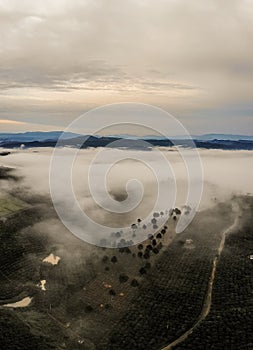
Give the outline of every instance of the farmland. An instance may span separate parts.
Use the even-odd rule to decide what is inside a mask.
[[[249,258],[253,250],[253,240],[252,219],[251,214],[253,209],[252,202],[248,202],[247,207],[241,220],[241,226],[227,237],[225,247],[222,253],[217,269],[217,273],[214,285],[212,305],[210,313],[206,319],[197,327],[184,343],[178,345],[175,349],[205,349],[253,349],[253,337],[252,333],[253,325],[253,301],[252,297],[253,287],[253,266],[252,262]]]
[[[201,312],[206,295],[211,272],[213,259],[216,255],[218,246],[221,239],[220,233],[225,226],[232,222],[232,215],[228,215],[231,209],[229,206],[220,206],[197,217],[192,225],[183,233],[177,236],[167,250],[165,250],[147,277],[140,289],[138,296],[133,300],[130,308],[126,314],[121,319],[110,336],[108,343],[105,342],[100,344],[99,349],[116,349],[120,348],[129,349],[157,349],[161,348],[178,337],[194,324]],[[186,239],[191,239],[195,246],[191,249],[185,245]],[[226,220],[221,221],[216,219],[220,216],[226,214]]]
[[[5,194],[0,196],[0,218],[3,217],[5,217],[13,214],[21,210],[25,209],[29,207],[29,205],[20,199],[9,194]]]
[[[12,203],[28,203],[27,207],[18,210],[0,223],[1,244],[1,304],[16,302],[27,296],[32,298],[31,306],[21,309],[5,309],[1,306],[0,311],[3,332],[1,342],[8,350],[10,336],[20,349],[26,349],[26,339],[30,336],[31,348],[46,349],[50,348],[59,349],[161,349],[182,335],[195,324],[203,310],[213,265],[222,237],[221,233],[233,223],[237,214],[232,209],[232,202],[218,204],[212,208],[197,214],[193,222],[182,234],[174,235],[174,220],[155,237],[150,237],[140,245],[122,249],[101,248],[90,246],[74,237],[60,225],[48,199],[32,197],[21,193],[11,194],[9,198],[18,198]],[[216,331],[232,318],[236,325],[238,337],[249,333],[251,310],[249,295],[252,290],[249,280],[251,261],[241,257],[250,253],[252,242],[252,232],[250,228],[251,198],[242,197],[233,199],[243,210],[240,220],[240,228],[226,239],[224,251],[219,259],[213,289],[213,301],[210,313],[207,317],[184,342],[178,345],[178,349],[202,348],[207,344],[211,350],[213,343],[216,347],[221,340]],[[51,253],[61,257],[55,266],[42,260]],[[237,343],[237,339],[231,340],[231,327],[226,326],[227,332],[225,339],[232,347]],[[46,281],[46,290],[42,290],[39,286],[41,280]],[[244,292],[239,294],[242,282],[245,287]],[[243,323],[241,317],[248,321]],[[51,234],[54,229],[57,233]],[[243,282],[241,276],[245,276]]]

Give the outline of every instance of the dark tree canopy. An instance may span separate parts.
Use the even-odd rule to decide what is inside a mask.
[[[143,267],[139,270],[139,271],[141,275],[143,275],[147,273],[146,269]]]
[[[119,279],[120,283],[124,283],[128,281],[129,277],[124,273],[122,273],[121,275],[120,273]]]
[[[109,261],[109,257],[105,255],[104,257],[103,255],[102,262],[105,263]]]
[[[113,256],[111,259],[111,261],[112,263],[116,263],[118,261],[116,256]]]
[[[110,295],[115,296],[116,294],[116,292],[112,289],[110,289],[109,292]]]
[[[138,287],[139,286],[139,282],[135,279],[134,278],[131,282],[131,286],[134,287]]]

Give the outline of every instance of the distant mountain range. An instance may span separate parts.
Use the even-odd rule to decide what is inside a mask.
[[[92,147],[103,147],[115,141],[121,140],[120,147],[133,148],[149,148],[153,146],[162,146],[166,147],[173,146],[173,142],[184,147],[191,147],[191,143],[187,140],[179,136],[175,137],[171,137],[171,140],[161,137],[151,135],[139,138],[128,135],[100,136],[96,136],[82,135],[69,132],[64,134],[63,138],[60,142],[60,146],[77,147],[85,148]],[[5,148],[16,148],[25,147],[29,148],[34,147],[54,147],[56,144],[58,139],[62,133],[62,131],[53,131],[51,132],[36,132],[14,133],[0,133],[0,147]],[[201,148],[212,149],[253,150],[253,136],[222,134],[207,134],[203,135],[196,135],[192,137],[197,147]],[[137,140],[144,140],[148,144],[140,144]]]
[[[253,141],[253,136],[244,135],[224,134],[220,134],[210,133],[212,134],[196,135],[192,135],[193,140],[202,140],[204,141],[209,140],[232,140],[236,141],[245,140]],[[148,136],[141,137],[141,139],[146,140],[154,139],[161,140],[165,138],[164,136],[150,135],[146,135]],[[117,137],[129,139],[140,139],[140,137],[136,137],[131,135],[126,134],[123,134],[119,135],[113,135],[113,137]],[[171,139],[174,140],[178,140],[185,139],[185,136],[182,136],[178,135],[176,136],[172,136]]]
[[[198,136],[197,135],[193,136],[194,139],[201,140],[223,140],[238,141],[242,140],[253,141],[253,136],[243,135],[225,134],[215,134],[211,133],[213,134],[206,134]]]
[[[61,131],[57,131],[43,132],[37,131],[39,132],[34,132],[14,133],[0,133],[0,143],[5,142],[29,142],[38,141],[57,140],[63,132]],[[77,134],[69,132],[63,134],[63,138],[66,139],[72,138],[80,135]]]

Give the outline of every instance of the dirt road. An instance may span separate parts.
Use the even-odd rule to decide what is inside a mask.
[[[231,225],[222,232],[222,238],[220,244],[218,248],[218,253],[215,257],[213,261],[213,266],[208,289],[205,299],[204,305],[203,306],[202,311],[196,323],[187,331],[174,341],[161,349],[162,350],[171,350],[172,348],[186,340],[187,338],[202,321],[206,318],[210,311],[212,300],[212,296],[213,284],[215,276],[217,265],[218,260],[223,250],[227,234],[232,231],[237,227],[239,218],[239,207],[236,203],[235,205],[234,203],[233,210],[236,214],[233,224]]]

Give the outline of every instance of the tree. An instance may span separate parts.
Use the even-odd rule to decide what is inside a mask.
[[[116,263],[118,261],[116,256],[113,256],[111,259],[111,261],[112,263]]]
[[[134,278],[131,282],[131,286],[134,287],[138,287],[139,286],[139,282],[135,279]]]
[[[92,306],[90,305],[86,305],[85,307],[85,311],[86,313],[90,313],[94,310]]]
[[[174,211],[177,215],[180,215],[181,214],[181,210],[177,208],[175,208]]]
[[[122,237],[121,236],[121,233],[120,232],[116,232],[115,236],[118,238]]]
[[[125,247],[124,249],[125,253],[130,254],[131,252],[130,248],[129,247]]]
[[[146,251],[152,251],[153,248],[151,244],[149,244],[148,246],[147,244]]]
[[[140,274],[142,275],[147,274],[147,272],[145,268],[143,266],[139,271]]]
[[[120,273],[119,279],[120,283],[124,283],[128,281],[129,277],[124,273],[122,273],[121,275]]]
[[[153,250],[154,254],[158,254],[159,253],[159,249],[155,247]]]
[[[102,262],[105,263],[109,261],[109,257],[105,255],[104,257],[103,255]]]
[[[157,244],[157,249],[161,250],[163,246],[162,242],[159,242],[158,246]]]
[[[150,256],[149,252],[145,252],[143,256],[145,260],[146,259],[149,259],[150,257]]]

